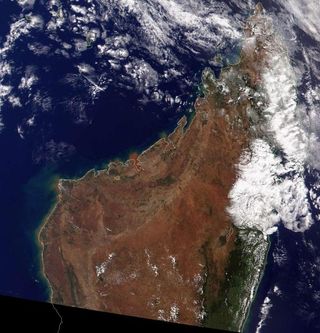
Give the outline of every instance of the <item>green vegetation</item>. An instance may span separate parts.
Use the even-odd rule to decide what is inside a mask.
[[[265,261],[269,246],[268,242],[260,232],[253,230],[238,230],[237,238],[234,249],[231,253],[224,281],[221,281],[218,294],[212,302],[211,298],[214,275],[209,272],[205,287],[206,303],[205,301],[207,316],[203,325],[209,327],[237,331],[241,330],[245,320],[255,292],[260,280],[261,273],[264,269]]]
[[[174,176],[170,175],[167,176],[167,177],[159,179],[156,182],[158,187],[159,186],[168,186],[176,182],[176,178]]]

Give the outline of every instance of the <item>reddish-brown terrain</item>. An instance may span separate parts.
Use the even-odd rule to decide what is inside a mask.
[[[256,40],[245,45],[239,63],[224,70],[219,79],[214,79],[209,71],[203,73],[204,96],[196,99],[193,119],[187,124],[185,116],[180,120],[174,132],[158,141],[143,153],[134,155],[125,163],[118,161],[111,162],[106,170],[97,172],[91,171],[79,180],[60,180],[58,187],[58,202],[40,232],[40,239],[43,245],[43,255],[44,271],[52,288],[52,301],[57,303],[124,314],[200,325],[203,321],[207,304],[216,297],[224,280],[230,254],[234,247],[237,232],[225,210],[228,203],[228,194],[236,178],[236,166],[242,151],[247,148],[254,133],[250,128],[249,111],[256,108],[257,100],[244,91],[246,87],[253,90],[258,88],[260,75],[264,60],[263,38],[258,36]],[[261,7],[257,7],[255,16],[251,18],[245,30],[247,37],[254,35],[254,25],[259,24]]]

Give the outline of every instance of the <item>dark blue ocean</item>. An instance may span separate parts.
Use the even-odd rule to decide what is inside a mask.
[[[267,265],[248,319],[245,331],[249,333],[256,332],[260,322],[261,328],[258,332],[291,332],[295,333],[306,332],[320,332],[320,321],[319,317],[320,309],[320,291],[319,268],[320,248],[319,250],[320,226],[316,224],[303,234],[291,232],[283,227],[279,227],[279,232],[271,237],[271,245],[267,261]],[[270,308],[262,306],[268,296]],[[266,311],[266,317],[262,316],[264,311]]]

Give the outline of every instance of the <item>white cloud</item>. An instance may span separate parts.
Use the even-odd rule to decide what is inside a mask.
[[[4,128],[5,127],[3,121],[1,113],[0,116],[0,134]],[[0,111],[1,109],[1,105],[2,107],[1,99],[0,101]]]
[[[96,275],[99,279],[100,276],[105,274],[107,269],[110,265],[112,260],[115,255],[115,253],[110,253],[107,257],[105,261],[98,265],[96,265]]]
[[[157,71],[156,71],[152,68],[150,64],[145,61],[137,59],[125,65],[125,69],[128,75],[132,76],[131,77],[134,81],[138,90],[145,90],[151,87],[155,88],[158,84],[158,80],[159,80]]]
[[[309,201],[309,190],[305,184],[304,173],[307,167],[320,168],[320,143],[317,135],[319,128],[315,125],[319,119],[315,111],[298,101],[297,92],[299,80],[296,76],[299,71],[294,71],[287,51],[282,41],[275,35],[271,35],[266,46],[267,52],[266,64],[262,75],[261,86],[267,96],[267,105],[262,112],[264,124],[263,126],[265,139],[256,139],[251,143],[250,152],[244,152],[239,163],[239,176],[229,194],[230,198],[230,206],[228,210],[237,226],[244,228],[255,228],[267,234],[273,233],[277,230],[276,226],[281,222],[287,228],[294,231],[306,231],[313,223]],[[255,26],[256,33],[260,33],[260,26]],[[311,101],[311,94],[308,101],[309,105],[314,105]],[[314,203],[318,198],[311,198]],[[273,30],[268,30],[270,34]]]
[[[30,13],[21,18],[16,21],[13,22],[10,26],[10,30],[6,37],[6,39],[2,48],[0,48],[0,54],[3,58],[6,57],[7,52],[10,51],[14,44],[17,39],[19,39],[22,35],[26,35],[27,34],[33,29],[41,29],[43,26],[43,21],[42,17],[38,15],[34,15]]]
[[[299,27],[312,37],[318,41],[320,41],[320,27],[319,23],[320,11],[319,0],[278,0],[287,10],[294,17],[293,21],[298,24]]]
[[[35,120],[35,115],[34,115],[26,121],[26,124],[29,126],[34,126]]]
[[[301,122],[301,118],[308,117],[303,106],[298,106],[297,102],[296,87],[297,85],[293,70],[285,50],[272,49],[272,54],[269,58],[268,65],[263,74],[263,83],[269,99],[269,104],[264,112],[269,126],[269,130],[274,136],[286,155],[302,163],[307,160],[310,147],[315,139],[308,131],[304,129]]]
[[[37,84],[38,79],[39,78],[35,75],[31,73],[26,73],[26,76],[21,78],[21,81],[18,87],[20,89],[27,89],[27,90],[31,88],[36,82]]]
[[[20,15],[12,19],[9,28],[9,33],[4,37],[0,47],[0,78],[6,76],[5,81],[0,79],[1,89],[1,105],[7,101],[13,106],[20,106],[25,103],[24,97],[32,101],[39,98],[31,91],[19,99],[17,88],[26,90],[32,88],[39,78],[35,76],[23,76],[16,86],[12,87],[14,80],[10,80],[11,72],[17,73],[11,53],[15,51],[16,42],[21,41],[34,54],[40,56],[45,55],[54,56],[58,54],[70,59],[80,57],[82,53],[90,48],[97,54],[95,65],[95,74],[79,71],[93,97],[106,88],[106,64],[110,64],[112,72],[122,69],[126,71],[126,75],[116,77],[130,88],[134,87],[143,93],[146,100],[152,96],[155,100],[165,100],[172,104],[180,104],[179,96],[175,96],[171,91],[163,92],[156,88],[161,78],[167,82],[175,76],[173,67],[182,76],[181,85],[192,84],[185,78],[184,65],[176,54],[180,52],[191,52],[202,55],[201,50],[213,52],[217,43],[233,40],[240,37],[240,25],[238,16],[228,19],[226,14],[230,9],[227,4],[223,3],[208,5],[206,0],[148,0],[144,1],[130,0],[110,0],[88,1],[82,4],[78,1],[67,2],[60,0],[49,0],[43,2],[47,10],[42,16],[37,14],[36,0],[15,0],[22,8]],[[148,63],[141,59],[133,58],[129,51],[138,49],[143,53],[148,52],[151,59]],[[34,30],[45,29],[44,33],[53,43],[41,38],[41,43],[28,37],[33,35]],[[110,34],[106,25],[112,20],[116,29]],[[131,21],[138,21],[134,29],[130,29]],[[165,67],[158,72],[157,62]],[[60,35],[59,30],[69,32]],[[129,28],[125,28],[127,17]],[[165,69],[168,77],[163,76]],[[44,21],[43,16],[50,19]],[[100,69],[103,68],[103,76]],[[109,83],[112,79],[111,74]]]
[[[9,95],[8,97],[8,101],[10,102],[13,107],[22,107],[22,105],[19,97],[13,95]]]
[[[45,55],[49,53],[50,51],[50,47],[37,42],[33,42],[35,43],[29,43],[28,46],[29,50],[33,52],[34,54],[39,55]]]
[[[205,1],[191,0],[184,1],[174,0],[154,0],[150,1],[126,0],[111,1],[104,1],[106,14],[100,16],[108,16],[113,15],[114,8],[117,7],[124,17],[129,14],[135,17],[139,24],[136,30],[143,42],[144,47],[148,49],[151,55],[158,61],[164,65],[167,61],[172,64],[180,62],[169,48],[173,46],[177,49],[182,48],[187,49],[194,53],[198,53],[200,50],[208,52],[213,52],[215,46],[219,43],[223,44],[230,40],[241,39],[241,27],[238,17],[233,16],[232,22],[228,12],[230,9],[226,3],[213,3],[209,6]]]
[[[11,75],[11,73],[12,69],[10,64],[8,62],[4,61],[1,63],[0,64],[0,79],[4,78],[7,75]]]
[[[21,126],[17,126],[17,131],[21,139],[24,139],[24,132]]]
[[[71,8],[75,13],[83,15],[86,15],[87,11],[88,10],[84,7],[77,5],[72,4],[71,7]]]
[[[293,231],[303,231],[309,228],[313,222],[308,201],[308,190],[305,185],[303,177],[303,169],[295,164],[290,162],[283,164],[281,158],[275,155],[268,144],[264,141],[260,139],[256,139],[252,144],[249,151],[243,153],[239,165],[239,177],[233,187],[229,194],[230,201],[230,205],[227,210],[232,217],[235,225],[241,228],[251,228],[259,230],[267,234],[276,231],[275,226],[282,221],[285,227]]]
[[[263,326],[264,328],[265,324],[265,323],[269,315],[271,309],[273,305],[272,304],[271,300],[268,296],[265,298],[260,310],[260,320],[257,327],[256,333],[260,333]]]
[[[11,91],[13,87],[12,86],[0,84],[0,100],[1,98],[1,97],[5,97],[10,94]]]
[[[17,2],[21,7],[30,9],[31,8],[33,7],[36,0],[17,0]]]
[[[94,75],[95,71],[95,70],[91,65],[84,63],[80,63],[82,64],[77,65],[77,67],[80,73],[83,74],[90,75]]]
[[[124,59],[128,57],[129,55],[129,53],[127,49],[123,48],[118,48],[120,49],[109,49],[104,52],[106,54],[107,54],[113,58],[118,59]]]

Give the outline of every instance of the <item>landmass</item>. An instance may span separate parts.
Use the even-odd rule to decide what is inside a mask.
[[[52,290],[51,301],[55,303],[135,316],[238,331],[242,328],[260,278],[268,248],[268,242],[261,232],[253,230],[242,230],[235,227],[226,209],[229,203],[228,195],[237,178],[237,165],[242,152],[249,149],[251,140],[262,134],[260,111],[266,102],[261,93],[261,74],[264,69],[266,54],[266,40],[272,38],[272,34],[264,32],[268,24],[261,5],[257,5],[254,14],[248,20],[244,30],[245,38],[238,63],[223,69],[218,79],[209,68],[202,73],[202,95],[196,99],[192,120],[182,117],[174,131],[156,142],[145,151],[131,155],[127,162],[111,161],[105,170],[92,170],[79,180],[59,180],[57,203],[38,234],[43,248],[43,268]]]

